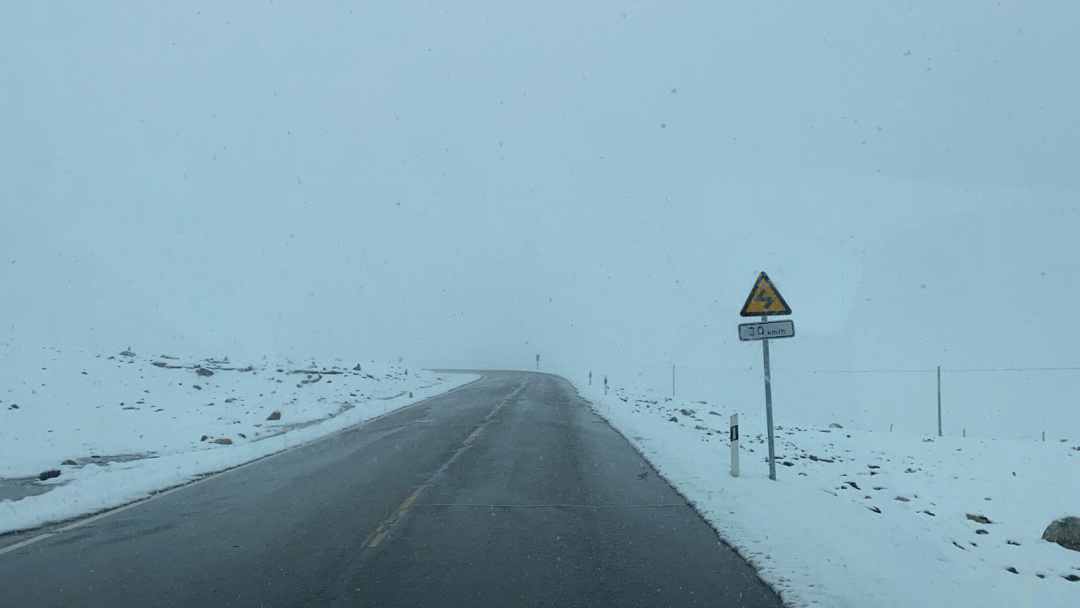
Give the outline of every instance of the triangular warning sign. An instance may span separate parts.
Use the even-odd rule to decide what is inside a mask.
[[[740,313],[743,317],[769,315],[791,315],[791,310],[764,271],[758,277]]]

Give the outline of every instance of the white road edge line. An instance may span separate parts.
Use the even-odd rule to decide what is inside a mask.
[[[0,556],[5,554],[68,531],[108,517],[149,502],[183,489],[189,488],[222,475],[242,469],[260,462],[330,438],[342,433],[351,431],[392,414],[434,398],[441,397],[480,381],[482,377],[448,391],[384,413],[354,425],[308,442],[293,446],[233,467],[210,473],[199,478],[135,501],[70,523],[53,531],[42,533],[6,547],[0,548]]]

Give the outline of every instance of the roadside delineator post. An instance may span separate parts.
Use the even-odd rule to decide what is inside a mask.
[[[738,414],[733,414],[730,418],[730,434],[731,466],[731,474],[734,478],[739,476],[739,437]]]

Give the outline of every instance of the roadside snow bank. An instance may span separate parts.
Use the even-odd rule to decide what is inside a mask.
[[[765,439],[747,430],[758,417],[741,411],[742,477],[729,476],[728,416],[736,412],[713,405],[615,389],[605,397],[602,388],[577,382],[581,394],[685,496],[728,543],[749,560],[789,606],[865,607],[882,606],[1076,606],[1080,600],[1080,566],[1080,554],[1040,539],[1045,527],[1060,516],[1080,514],[1080,444],[943,438],[831,428],[793,428],[780,423],[777,432],[777,482],[769,481]]]
[[[230,468],[319,438],[472,381],[477,376],[442,374],[364,363],[321,365],[314,362],[252,365],[210,360],[199,361],[125,354],[90,356],[47,349],[29,353],[0,345],[0,533],[29,528],[115,507],[214,472]],[[40,483],[35,476],[50,470],[59,470],[59,476]]]

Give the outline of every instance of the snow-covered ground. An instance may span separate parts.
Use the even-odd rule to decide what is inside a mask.
[[[1080,514],[1080,442],[1045,442],[928,436],[830,427],[829,423],[795,426],[779,423],[776,436],[777,482],[768,480],[767,445],[756,431],[759,412],[741,411],[707,402],[665,397],[649,391],[613,389],[606,397],[600,384],[574,379],[581,394],[655,466],[698,509],[724,539],[752,563],[790,606],[1080,606],[1080,554],[1041,539],[1045,527],[1057,517]],[[742,475],[730,477],[729,415],[740,413]]]
[[[441,374],[383,364],[333,361],[230,362],[226,358],[194,360],[146,353],[91,354],[45,348],[24,349],[0,342],[0,533],[23,529],[117,506],[215,471],[232,467],[318,438],[471,381],[476,376]],[[38,478],[48,472],[60,474],[43,481]]]

